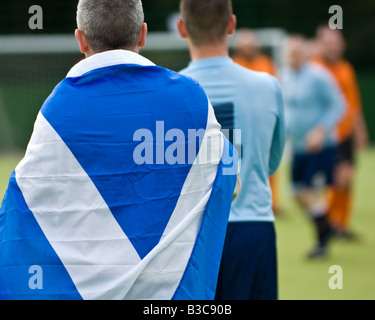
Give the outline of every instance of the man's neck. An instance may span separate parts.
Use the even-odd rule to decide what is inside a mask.
[[[196,61],[209,58],[218,57],[229,57],[229,50],[227,42],[220,42],[208,45],[198,46],[200,47],[193,45],[189,40],[189,44],[191,59],[192,61]]]
[[[323,58],[323,59],[326,63],[327,64],[333,66],[337,65],[341,60],[341,58],[333,58],[335,59],[329,58]]]
[[[305,66],[306,64],[306,62],[305,62],[301,64],[291,65],[290,67],[293,71],[297,73],[301,71]]]
[[[99,53],[101,52],[96,52],[89,48],[87,52],[85,53],[85,57],[88,58],[98,53]],[[139,54],[140,49],[137,45],[137,47],[133,49],[129,49],[123,48],[121,49],[124,50],[131,51],[136,53]],[[109,49],[111,50],[106,50],[108,51],[117,50],[115,49]],[[104,50],[103,52],[105,52]]]

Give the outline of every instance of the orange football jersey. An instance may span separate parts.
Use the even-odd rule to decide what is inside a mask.
[[[353,134],[357,117],[362,108],[362,104],[361,100],[359,87],[354,69],[348,61],[342,60],[334,64],[329,63],[322,59],[315,59],[314,61],[322,65],[328,69],[333,75],[340,87],[343,93],[347,103],[347,111],[343,117],[338,125],[337,129],[337,133],[339,137],[340,143],[346,139]]]

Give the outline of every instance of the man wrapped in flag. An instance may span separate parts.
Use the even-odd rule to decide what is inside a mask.
[[[0,299],[213,299],[231,203],[237,181],[237,153],[222,134],[211,105],[202,88],[191,79],[157,66],[138,54],[140,47],[144,46],[147,29],[140,0],[80,0],[78,5],[76,38],[86,58],[71,69],[66,78],[58,85],[44,104],[39,114],[24,158],[12,173],[0,212]]]

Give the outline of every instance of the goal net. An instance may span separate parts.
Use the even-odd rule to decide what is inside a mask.
[[[79,51],[78,44],[73,35],[50,35],[26,36],[19,35],[15,36],[0,36],[0,151],[12,149],[24,149],[28,143],[36,116],[45,100],[54,88],[66,75],[72,66],[81,60],[83,56]],[[188,63],[190,59],[186,40],[181,39],[175,32],[166,32],[162,33],[149,33],[146,46],[141,50],[141,54],[148,58],[158,65],[176,71],[183,69]],[[281,51],[283,42],[286,36],[286,32],[280,29],[259,29],[254,31],[265,53],[271,56],[277,65],[281,65]],[[232,49],[234,37],[230,37],[230,46]]]

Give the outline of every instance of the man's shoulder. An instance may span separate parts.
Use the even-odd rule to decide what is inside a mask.
[[[191,77],[167,68],[159,66],[155,66],[149,70],[150,74],[150,85],[160,83],[163,85],[158,87],[160,89],[171,92],[177,92],[180,94],[185,91],[190,94],[200,95],[205,97],[206,96],[203,90],[197,81]]]
[[[189,74],[190,70],[189,66],[186,67],[179,71],[179,75],[180,74],[185,76]]]
[[[321,83],[325,86],[330,84],[334,84],[336,82],[333,75],[332,74],[326,67],[314,61],[313,61],[308,64],[308,70],[310,77],[312,77],[317,83]]]
[[[167,95],[171,94],[175,96],[179,96],[184,99],[186,103],[202,103],[206,104],[208,101],[207,95],[202,87],[198,81],[186,74],[182,74],[181,72],[177,72],[163,67],[159,67],[162,73],[161,77],[163,77],[165,84],[164,89]]]
[[[234,62],[233,63],[227,64],[217,72],[215,77],[210,80],[210,84],[222,84],[224,79],[226,84],[230,87],[236,88],[236,91],[240,90],[243,92],[250,94],[257,94],[257,93],[269,95],[277,94],[281,89],[281,87],[278,79],[268,73],[255,71],[246,68]],[[189,66],[181,70],[180,73],[195,82],[193,79],[198,79],[198,81],[207,81],[206,68],[199,68],[189,65]]]
[[[345,59],[341,59],[337,61],[334,63],[330,63],[324,60],[325,59],[317,58],[319,59],[314,59],[314,62],[321,64],[332,72],[336,74],[349,73],[355,73],[354,68],[352,64],[347,60]]]
[[[266,72],[254,71],[241,66],[235,63],[234,71],[238,78],[241,83],[245,86],[251,86],[255,88],[263,87],[264,88],[274,89],[279,85],[279,80],[274,76]]]
[[[345,74],[347,78],[352,79],[356,76],[356,72],[354,67],[348,60],[342,59],[340,62],[340,67]]]
[[[336,62],[337,67],[340,68],[350,70],[354,69],[352,64],[346,59],[343,58],[341,59],[340,60]]]
[[[203,71],[201,70],[200,70],[191,66],[192,65],[189,65],[182,69],[183,70],[178,71],[178,74],[182,76],[184,78],[193,82],[194,83],[198,83],[198,81],[193,78],[193,75],[197,73],[201,73]]]
[[[250,70],[238,65],[235,67],[236,71],[236,91],[242,92],[240,96],[247,107],[248,103],[248,97],[252,97],[253,103],[262,107],[256,110],[263,110],[269,109],[274,110],[275,113],[279,113],[279,109],[283,106],[281,101],[283,96],[280,82],[276,77],[266,72],[261,72]],[[262,97],[261,99],[254,97]]]
[[[189,71],[188,68],[186,68],[182,70],[177,72],[169,69],[163,68],[168,74],[169,77],[175,81],[182,84],[182,85],[186,85],[188,87],[193,87],[200,88],[200,86],[197,80],[196,80],[189,75]]]

